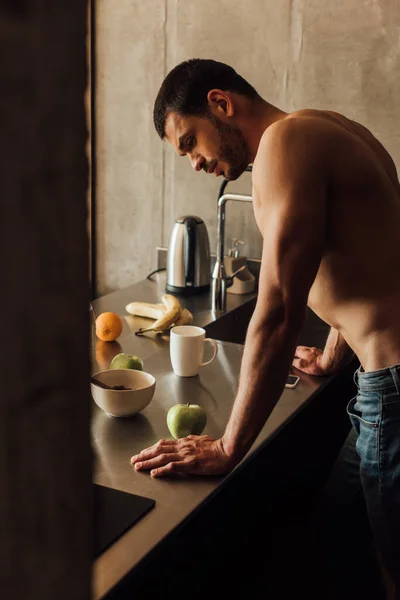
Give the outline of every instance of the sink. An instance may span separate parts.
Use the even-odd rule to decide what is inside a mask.
[[[223,314],[214,321],[204,326],[207,336],[222,341],[244,344],[248,326],[256,304],[256,298],[252,298],[252,299],[238,307]]]
[[[206,331],[206,335],[217,340],[241,344],[244,344],[248,326],[256,305],[256,298],[254,297],[245,303],[223,314],[211,323],[202,322],[201,325]],[[327,324],[323,321],[307,306],[306,319],[300,334],[298,345],[313,346],[323,348],[330,328]]]

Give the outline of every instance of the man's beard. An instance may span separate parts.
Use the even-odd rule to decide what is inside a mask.
[[[250,149],[240,129],[234,126],[225,123],[212,114],[212,120],[217,130],[220,141],[220,148],[218,160],[227,163],[228,167],[224,173],[224,177],[231,181],[235,180],[243,173],[250,163]]]

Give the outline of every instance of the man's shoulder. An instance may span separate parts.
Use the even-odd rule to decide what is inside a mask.
[[[267,127],[261,138],[253,168],[257,171],[258,167],[264,169],[266,164],[278,161],[288,161],[301,162],[305,160],[319,162],[323,161],[327,146],[326,137],[329,133],[325,120],[313,110],[302,110],[291,113]]]
[[[302,109],[290,113],[267,127],[262,136],[260,144],[261,145],[292,143],[297,141],[301,143],[305,137],[317,144],[321,141],[321,134],[326,133],[337,132],[338,126],[341,126],[346,117],[330,111],[323,111],[312,109]]]

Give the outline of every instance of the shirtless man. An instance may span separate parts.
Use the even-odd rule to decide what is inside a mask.
[[[282,393],[291,364],[310,375],[334,374],[355,353],[361,365],[355,375],[359,388],[358,397],[349,403],[348,413],[358,435],[357,448],[361,462],[361,479],[375,537],[393,579],[399,581],[400,549],[400,363],[400,187],[394,163],[382,144],[363,126],[331,111],[303,110],[287,113],[268,103],[229,66],[213,61],[194,59],[176,66],[165,79],[155,102],[154,119],[157,132],[174,146],[180,156],[188,156],[194,169],[234,180],[252,163],[252,197],[257,224],[263,237],[263,245],[257,304],[247,332],[236,399],[223,436],[216,440],[204,435],[175,440],[162,440],[131,458],[136,470],[149,470],[154,477],[186,473],[195,474],[221,474],[232,470],[249,450]],[[324,351],[296,345],[304,322],[307,305],[331,327]]]

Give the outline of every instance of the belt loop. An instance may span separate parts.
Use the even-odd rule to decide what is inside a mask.
[[[353,375],[353,381],[356,386],[359,387],[358,384],[358,369],[356,369]]]
[[[400,395],[400,382],[399,365],[395,365],[397,366],[389,367],[396,390],[397,394]]]

